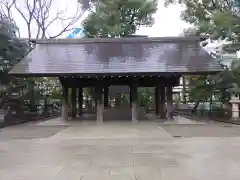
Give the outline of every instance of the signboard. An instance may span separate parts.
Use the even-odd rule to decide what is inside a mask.
[[[72,39],[74,37],[78,35],[83,36],[83,32],[82,28],[76,28],[71,32],[73,33],[71,33],[66,37]]]

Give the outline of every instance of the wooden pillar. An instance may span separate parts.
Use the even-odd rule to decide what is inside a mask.
[[[132,106],[132,89],[130,85],[129,87],[129,101],[130,109]]]
[[[173,119],[173,99],[172,95],[173,97],[173,93],[172,89],[173,87],[171,82],[168,82],[167,85],[167,118],[169,119]]]
[[[165,83],[161,83],[159,87],[160,95],[160,101],[159,110],[160,118],[164,119],[165,117],[166,119],[166,104],[165,106],[166,100],[165,101],[166,97],[165,99],[166,95],[166,90]]]
[[[68,87],[65,85],[63,85],[63,90],[62,105],[62,117],[64,120],[68,120]]]
[[[159,105],[160,97],[159,99],[160,95],[159,93],[160,89],[158,85],[155,87],[155,110],[156,116],[159,116],[159,112],[160,108],[159,110]]]
[[[131,88],[131,92],[132,100],[131,104],[132,112],[132,122],[137,122],[138,120],[137,114],[138,116],[137,107],[137,86],[135,85],[133,85],[129,88]]]
[[[101,124],[102,122],[103,124],[103,113],[104,107],[102,97],[103,92],[102,91],[102,86],[101,88],[100,86],[96,88],[97,106],[96,104],[97,108],[97,123]]]
[[[74,87],[73,86],[71,95],[72,107],[72,118],[76,118],[77,111],[76,102],[76,87]]]
[[[97,98],[98,100],[97,95],[98,97],[97,92],[97,88],[94,88],[94,99],[95,109],[97,109]]]
[[[81,116],[82,116],[82,112],[83,100],[83,88],[80,87],[78,93],[78,115]]]
[[[109,95],[108,97],[109,91],[109,87],[107,86],[105,87],[104,88],[104,107],[107,108],[108,108],[109,104],[108,100],[109,98],[108,99]]]
[[[183,104],[186,104],[186,78],[183,74],[182,79],[182,95],[181,98],[182,96],[181,102],[182,100]]]

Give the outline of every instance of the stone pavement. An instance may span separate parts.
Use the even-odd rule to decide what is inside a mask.
[[[98,126],[94,123],[64,122],[59,119],[55,119],[36,124],[25,124],[6,128],[0,130],[0,180],[110,180],[203,180],[207,179],[216,180],[240,180],[240,126],[225,127],[223,123],[211,124],[210,129],[208,124],[195,124],[188,125],[188,129],[194,129],[186,132],[180,128],[186,127],[186,125],[166,124],[145,121],[135,124],[124,122],[109,122]],[[210,131],[212,127],[211,136],[205,135],[204,130]],[[172,137],[179,133],[180,137],[184,131],[185,135],[179,138]],[[219,136],[220,132],[224,129],[224,136]],[[197,126],[199,129],[197,135],[195,133]],[[236,132],[233,136],[232,131]]]

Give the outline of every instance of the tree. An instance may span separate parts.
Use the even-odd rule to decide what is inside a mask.
[[[185,105],[187,101],[186,98],[186,85],[189,80],[188,76],[184,75],[182,75],[182,90],[183,102]],[[195,36],[199,34],[198,30],[196,28],[192,27],[190,28],[184,29],[183,33],[179,34],[182,36]]]
[[[208,35],[212,40],[219,39],[226,39],[229,43],[220,46],[220,52],[210,52],[217,60],[221,60],[222,56],[221,55],[225,53],[236,53],[236,50],[240,49],[240,7],[237,5],[235,0],[224,0],[220,1],[216,0],[204,0],[200,1],[194,0],[167,0],[164,2],[168,5],[173,3],[177,3],[184,4],[186,8],[181,14],[181,18],[185,21],[191,24],[196,28],[200,35]],[[234,92],[238,93],[240,89],[240,85],[238,81],[239,77],[239,65],[234,64],[231,68],[231,70],[223,65],[224,71],[216,75],[212,76],[204,76],[196,78],[191,80],[191,83],[194,84],[190,94],[191,94],[193,98],[195,93],[195,99],[206,99],[205,95],[214,96],[219,98],[222,102],[226,102],[230,99],[230,94]],[[214,84],[211,86],[205,85],[206,81]],[[208,43],[202,43],[203,47]],[[196,97],[198,93],[202,97]]]
[[[84,24],[84,32],[87,37],[123,37],[135,34],[139,27],[144,26],[151,26],[154,22],[153,14],[157,11],[157,0],[144,1],[146,0],[102,0],[94,5],[90,6],[91,12],[87,18]]]
[[[54,5],[53,0],[24,0],[20,1],[12,0],[0,0],[0,9],[2,14],[13,21],[15,20],[13,14],[14,12],[18,12],[19,16],[23,19],[26,24],[27,28],[28,39],[49,39],[56,38],[60,36],[64,33],[73,29],[73,25],[79,21],[82,16],[84,12],[79,3],[77,5],[76,10],[71,17],[66,17],[66,10],[58,10],[56,13],[54,10]],[[62,28],[55,34],[51,35],[49,31],[53,26],[58,23],[62,23]]]
[[[153,14],[157,11],[157,0],[148,0],[150,1],[142,0],[110,0],[92,1],[88,2],[83,0],[83,5],[84,3],[86,8],[91,12],[85,21],[83,25],[84,33],[86,37],[109,37],[114,38],[125,37],[129,36],[134,35],[137,30],[142,26],[151,26],[154,22]],[[121,100],[123,96],[120,94],[116,94],[116,105],[120,104]],[[89,90],[89,95],[91,91],[93,91]]]
[[[17,35],[17,27],[13,23],[11,20],[7,19],[7,17],[0,15],[0,35],[1,39],[0,44],[0,67],[2,72],[8,71],[8,69],[12,67],[12,65],[16,64],[24,55],[28,51],[28,47],[26,43],[22,41],[20,41]]]
[[[216,0],[204,0],[200,1],[194,0],[165,0],[165,4],[166,6],[173,3],[177,3],[184,4],[186,8],[181,14],[181,18],[185,21],[195,26],[202,35],[208,35],[214,38],[220,38],[231,37],[234,43],[239,39],[240,25],[239,7],[236,6],[236,0],[224,0],[220,1]]]
[[[19,17],[23,19],[27,28],[27,35],[28,45],[30,49],[32,49],[30,39],[51,39],[56,38],[73,29],[73,25],[79,21],[83,14],[85,10],[81,8],[81,4],[76,2],[77,7],[75,13],[73,10],[73,15],[69,17],[65,15],[67,10],[58,10],[55,12],[56,7],[54,5],[54,0],[24,0],[20,1],[14,0],[0,0],[0,10],[2,15],[8,19],[15,24],[16,20],[14,19],[17,15],[13,13],[18,13]],[[35,101],[36,98],[34,97],[36,93],[34,93],[35,86],[39,85],[35,80],[35,78],[27,78],[27,84],[29,93],[31,94],[30,99],[30,110],[32,111],[36,110]],[[61,22],[62,25],[62,29],[58,29],[60,30],[54,34],[51,34],[50,31],[53,27]],[[46,78],[45,81],[49,81]]]
[[[1,108],[5,108],[4,103],[6,99],[7,95],[6,92],[16,87],[14,82],[15,82],[16,78],[11,78],[8,76],[8,72],[12,67],[14,65],[28,52],[29,48],[28,49],[28,44],[22,41],[18,38],[18,29],[14,23],[11,19],[9,19],[0,12],[0,35],[1,39],[0,44],[0,70],[1,92],[1,97],[0,106]],[[18,106],[20,106],[20,103],[18,103]]]
[[[22,47],[23,49],[25,44],[18,39],[18,34],[17,36],[18,29],[17,27],[11,19],[9,19],[0,12],[0,36],[1,40],[0,45],[0,55],[2,60],[8,60],[13,59],[11,60],[16,60],[16,58],[15,57],[20,58],[21,58],[22,54]],[[10,53],[13,52],[15,53]],[[15,56],[13,57],[11,56]]]

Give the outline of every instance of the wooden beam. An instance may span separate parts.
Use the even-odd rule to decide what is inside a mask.
[[[102,88],[100,85],[96,87],[97,103],[97,123],[99,124],[103,123],[103,111],[104,109],[102,97],[103,91],[102,93]]]
[[[84,87],[95,87],[99,82],[100,80],[103,84],[104,85],[126,85],[130,86],[131,85],[131,81],[134,79],[135,84],[139,87],[155,87],[156,85],[156,81],[160,80],[161,81],[167,78],[165,77],[151,76],[147,77],[143,76],[144,77],[140,76],[141,77],[107,77],[100,79],[96,77],[97,78],[66,78],[66,82],[69,87],[82,87],[84,84]]]
[[[79,88],[78,95],[78,112],[79,116],[82,116],[82,112],[83,100],[83,88]]]
[[[171,82],[170,80],[167,84],[167,90],[166,94],[167,98],[167,118],[171,120],[173,119],[173,93],[172,89],[173,87]]]
[[[157,117],[159,114],[159,110],[160,96],[160,92],[159,94],[160,88],[158,84],[155,88],[155,113]]]
[[[63,86],[63,90],[62,105],[62,117],[64,120],[68,120],[68,87],[64,85]]]
[[[129,94],[129,99],[130,107],[132,107],[132,95],[133,97],[132,93],[132,89],[130,84],[129,89],[130,89]]]
[[[166,91],[165,82],[161,82],[160,87],[159,85],[160,90],[159,88],[160,94],[160,101],[159,110],[160,118],[164,119],[166,116],[166,112],[165,114],[166,110],[165,104],[166,100],[165,102],[166,97],[165,99],[166,95]]]
[[[131,88],[131,93],[132,99],[131,97],[132,101],[131,103],[132,113],[132,122],[138,122],[138,118],[137,103],[137,86],[134,84],[132,84],[130,88]]]
[[[104,88],[104,107],[107,108],[108,108],[109,104],[108,100],[109,98],[109,88],[110,87],[106,86]]]
[[[71,101],[72,105],[72,118],[76,118],[77,111],[76,102],[76,89],[74,86],[72,89],[71,95],[71,99],[72,103]]]

